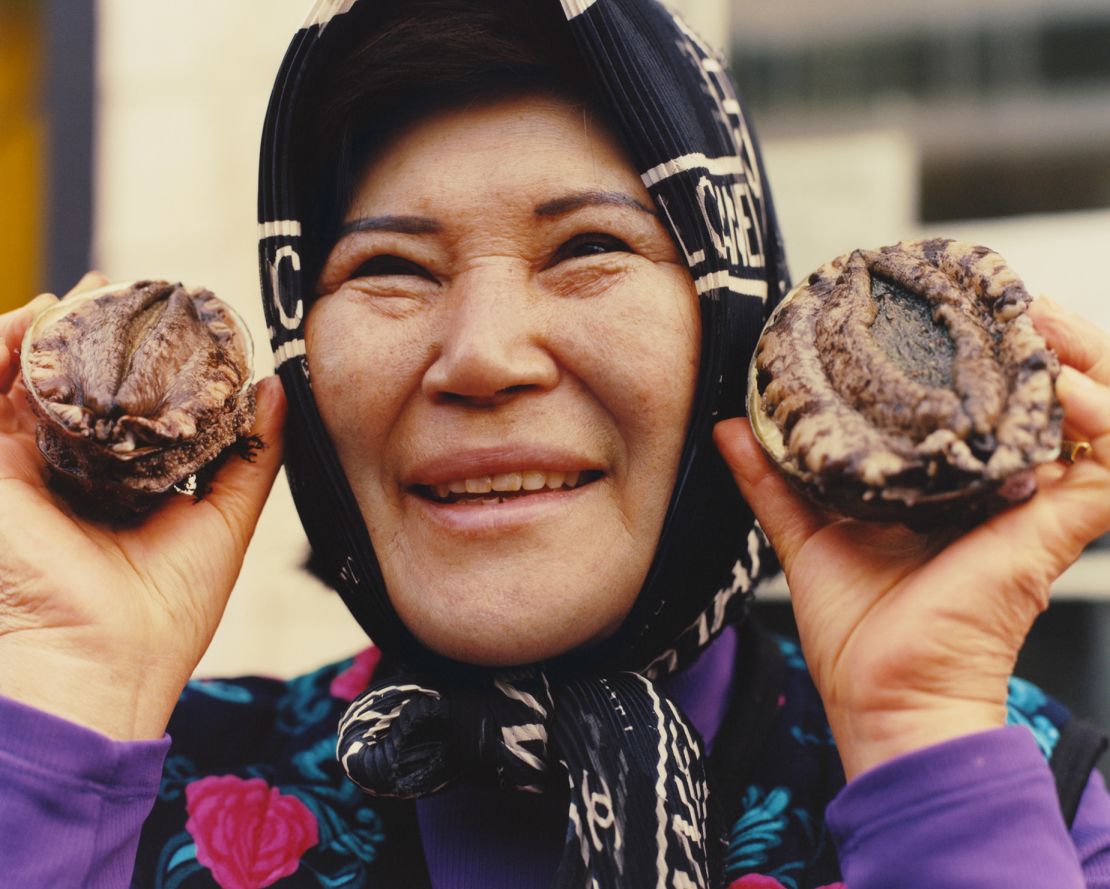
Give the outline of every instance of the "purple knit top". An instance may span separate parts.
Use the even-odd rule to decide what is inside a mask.
[[[826,813],[846,883],[821,889],[941,889],[974,885],[978,889],[1110,889],[1110,795],[1097,771],[1089,779],[1070,836],[1061,819],[1053,779],[1030,731],[1015,725],[965,737],[897,758],[854,779],[836,798]],[[129,886],[141,826],[154,801],[169,740],[117,743],[95,732],[0,696],[0,871],[5,886],[125,889]],[[558,862],[566,816],[561,800],[462,786],[418,804],[418,819],[430,873],[435,889],[528,889],[547,886]],[[668,683],[667,691],[711,746],[723,718],[736,650],[736,636],[729,630],[694,665]],[[779,884],[769,878],[749,876],[736,881],[731,889],[761,889]]]

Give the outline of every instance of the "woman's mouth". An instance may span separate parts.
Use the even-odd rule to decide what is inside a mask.
[[[559,471],[530,469],[451,480],[433,485],[414,485],[411,490],[422,498],[438,503],[453,504],[491,505],[547,491],[568,490],[584,486],[600,478],[604,474],[597,470],[563,472]]]

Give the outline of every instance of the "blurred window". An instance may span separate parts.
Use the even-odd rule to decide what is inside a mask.
[[[1044,81],[1049,85],[1077,85],[1091,83],[1110,82],[1110,16],[1102,20],[1058,22],[1046,25],[1041,33],[1041,56]]]
[[[905,96],[924,101],[1064,86],[1110,84],[1110,12],[1087,18],[1007,24],[991,21],[955,30],[895,31],[827,42],[819,32],[811,40],[771,46],[759,43],[757,34],[733,45],[732,60],[734,75],[749,103],[756,109],[776,109],[799,105],[843,107],[870,103],[891,96]]]
[[[970,13],[957,24],[942,17],[926,19],[907,4],[901,18],[891,12],[885,31],[868,21],[863,3],[851,5],[860,27],[844,20],[838,35],[828,35],[817,22],[807,30],[800,23],[787,40],[781,33],[771,37],[749,27],[735,37],[731,57],[734,76],[763,133],[768,136],[813,137],[890,129],[906,133],[917,147],[921,165],[919,185],[921,221],[930,221],[1110,207],[1110,4],[1102,8],[1065,8],[1046,2],[1027,2],[1017,16]]]

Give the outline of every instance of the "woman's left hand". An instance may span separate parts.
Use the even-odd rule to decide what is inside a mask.
[[[1091,454],[1073,465],[1051,464],[1037,469],[1039,491],[1030,501],[997,515],[961,537],[948,529],[920,535],[901,525],[865,523],[828,516],[799,495],[768,461],[743,418],[728,420],[715,427],[716,442],[784,565],[806,662],[822,697],[848,778],[901,754],[965,734],[1004,725],[1008,678],[1033,620],[1048,606],[1051,584],[1093,539],[1110,530],[1110,337],[1083,319],[1040,299],[1030,311],[1036,326],[1065,364],[1056,388],[1065,412],[1065,438],[1091,442]]]

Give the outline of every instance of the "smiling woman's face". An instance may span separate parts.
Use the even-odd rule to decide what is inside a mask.
[[[444,655],[472,663],[500,665],[537,661],[601,639],[615,631],[632,606],[650,565],[672,489],[693,399],[700,337],[696,296],[691,280],[635,171],[608,132],[569,103],[531,95],[438,114],[411,126],[378,155],[363,177],[320,281],[320,294],[308,318],[307,347],[314,395],[369,529],[392,603],[404,623],[424,645]]]

